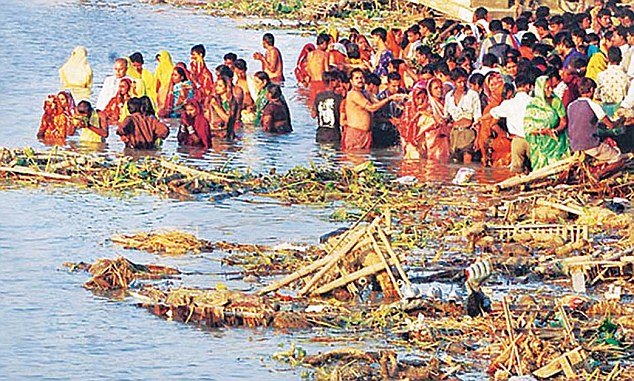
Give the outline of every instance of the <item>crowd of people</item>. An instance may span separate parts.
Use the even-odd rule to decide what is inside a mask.
[[[485,7],[476,9],[471,23],[448,21],[439,26],[433,18],[423,19],[405,30],[379,27],[370,31],[370,40],[354,28],[346,39],[332,32],[319,34],[314,44],[308,44],[302,49],[295,71],[298,81],[308,87],[312,114],[317,120],[317,141],[339,145],[344,150],[366,149],[401,144],[405,160],[425,159],[443,162],[477,160],[488,166],[509,167],[516,173],[526,173],[567,157],[578,150],[600,161],[615,162],[621,159],[623,151],[631,151],[634,140],[632,121],[634,101],[634,13],[630,6],[597,0],[593,7],[582,13],[551,14],[548,6],[522,12],[518,16],[491,20]]]
[[[173,63],[170,52],[160,51],[156,56],[156,69],[153,73],[146,69],[143,55],[137,51],[129,56],[115,59],[112,74],[105,78],[94,106],[89,102],[93,83],[93,73],[87,59],[87,49],[77,46],[59,72],[62,90],[56,95],[49,95],[44,101],[44,110],[37,136],[49,144],[64,144],[65,140],[79,131],[79,142],[102,143],[109,135],[110,126],[114,128],[128,149],[153,149],[171,133],[166,120],[178,120],[177,137],[179,144],[207,149],[211,147],[213,139],[234,139],[236,130],[244,123],[256,124],[265,131],[280,134],[292,132],[290,112],[282,93],[281,86],[284,80],[281,52],[275,47],[274,35],[268,33],[263,36],[264,53],[254,52],[253,59],[261,62],[262,70],[248,77],[246,61],[233,53],[226,53],[223,63],[215,68],[215,76],[208,68],[205,60],[206,50],[202,44],[191,47],[189,65],[183,62]]]
[[[405,29],[375,27],[368,38],[353,27],[343,39],[334,28],[318,35],[314,44],[306,44],[299,55],[294,72],[299,84],[307,88],[311,115],[317,120],[316,142],[333,145],[345,151],[365,150],[401,145],[405,160],[419,160],[471,162],[476,160],[487,166],[506,167],[517,173],[528,173],[580,151],[600,161],[617,162],[633,147],[634,93],[634,12],[630,6],[598,0],[585,13],[554,15],[545,6],[493,21],[484,7],[476,9],[471,23],[448,21],[439,26],[434,18],[425,18]],[[39,136],[44,139],[63,139],[80,131],[80,140],[98,142],[108,137],[108,127],[113,126],[127,147],[149,149],[170,133],[162,118],[179,118],[178,143],[209,148],[213,139],[234,139],[236,130],[243,124],[254,124],[271,133],[292,132],[290,112],[282,92],[284,78],[283,59],[272,34],[266,33],[262,40],[265,53],[255,52],[253,59],[261,62],[261,70],[249,76],[246,61],[230,52],[212,74],[206,65],[204,45],[191,47],[191,63],[173,63],[169,52],[159,51],[154,74],[144,68],[144,57],[139,53],[115,60],[113,75],[106,77],[94,107],[88,102],[93,76],[84,48],[78,47],[60,70],[63,91],[46,99]]]

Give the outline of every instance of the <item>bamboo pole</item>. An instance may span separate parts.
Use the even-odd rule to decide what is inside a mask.
[[[350,274],[347,276],[339,278],[332,282],[322,286],[318,288],[311,293],[314,295],[320,295],[328,292],[332,290],[343,286],[360,278],[374,274],[383,270],[385,266],[381,263],[376,263]]]
[[[403,296],[399,286],[385,257],[372,233],[373,232],[368,232],[374,250],[381,260],[382,263],[385,267],[387,273],[389,277],[393,284],[394,288],[401,299]]]
[[[265,287],[257,292],[257,295],[263,295],[270,292],[277,290],[287,285],[296,280],[312,273],[332,260],[333,255],[337,252],[334,251],[326,256],[314,262],[310,265],[306,267],[302,268],[290,275],[285,278],[266,287]],[[346,245],[346,246],[352,242],[352,244],[356,244],[357,239],[362,235],[362,232],[356,230],[352,233],[351,239]]]
[[[348,241],[332,254],[331,258],[306,284],[297,294],[301,296],[307,294],[310,290],[325,274],[327,272],[357,244],[359,239],[368,232],[368,228],[363,226],[359,226],[351,237],[344,237]],[[376,223],[377,219],[375,219],[371,225]]]
[[[205,179],[213,181],[235,182],[235,180],[216,174],[191,168],[164,160],[161,160],[160,163],[161,166],[167,169],[173,170],[185,175],[196,176]]]
[[[2,166],[4,167],[0,167],[0,172],[14,173],[17,174],[41,177],[56,180],[63,180],[68,181],[74,179],[70,176],[47,172],[39,171],[33,169],[28,167],[19,166],[11,167],[6,167]]]
[[[545,200],[541,200],[539,199],[535,201],[537,205],[549,207],[560,210],[580,216],[584,214],[583,210],[580,208],[575,206],[575,207],[570,206],[561,204],[561,203],[550,202]]]
[[[522,175],[518,175],[497,183],[493,186],[499,190],[503,190],[545,178],[554,174],[561,172],[581,159],[578,155],[574,155],[566,159],[562,160],[532,172],[528,175],[524,176]]]
[[[515,341],[514,329],[512,324],[512,320],[510,310],[505,296],[502,300],[503,310],[504,310],[506,326],[510,341],[511,349],[511,359],[517,362],[516,366],[516,370],[519,376],[522,376],[523,374],[521,367],[521,362],[516,342]]]
[[[376,230],[378,235],[385,247],[391,258],[394,262],[398,272],[406,286],[409,286],[411,283],[407,275],[402,266],[397,254],[393,250],[387,237],[380,227],[377,227]]]

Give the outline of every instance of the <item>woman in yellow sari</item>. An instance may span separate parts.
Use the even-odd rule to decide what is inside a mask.
[[[93,80],[93,73],[90,65],[87,59],[87,52],[86,48],[82,46],[78,46],[73,51],[71,55],[59,70],[59,73],[61,85],[61,90],[69,90],[75,100],[89,99],[91,95]]]
[[[156,58],[158,63],[154,74],[154,78],[156,82],[157,105],[157,109],[160,110],[164,108],[167,97],[169,93],[171,78],[174,69],[174,65],[170,53],[162,49],[157,55]]]

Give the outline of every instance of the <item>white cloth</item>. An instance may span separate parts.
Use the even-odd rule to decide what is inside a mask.
[[[621,108],[630,109],[634,108],[634,79],[632,79],[630,83],[629,89],[627,94],[624,100],[622,101],[620,106]]]
[[[609,103],[609,104],[621,102],[626,96],[629,84],[627,76],[620,66],[609,64],[606,70],[603,71],[598,74],[596,83],[597,87],[595,98],[599,99],[604,103]]]
[[[446,95],[445,99],[444,112],[446,117],[449,116],[455,121],[462,119],[469,119],[476,123],[481,117],[481,104],[479,96],[476,91],[470,89],[463,96],[457,104],[455,103],[454,94],[455,90],[453,90]]]
[[[97,100],[95,109],[100,111],[104,110],[110,101],[116,94],[118,90],[121,79],[125,78],[129,79],[132,83],[132,96],[136,97],[140,97],[145,95],[145,86],[142,80],[138,80],[127,76],[127,75],[122,78],[117,78],[113,75],[112,75],[105,78],[100,92]]]
[[[507,118],[507,128],[509,133],[523,138],[525,137],[524,124],[523,122],[526,108],[533,98],[523,91],[519,91],[513,98],[503,101],[500,105],[493,107],[490,111],[491,116],[497,119],[503,118]]]

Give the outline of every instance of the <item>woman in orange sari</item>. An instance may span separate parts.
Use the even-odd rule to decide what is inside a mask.
[[[425,140],[426,156],[428,160],[440,162],[448,162],[450,158],[450,148],[449,135],[450,129],[444,115],[444,108],[443,85],[441,80],[434,77],[427,84],[427,90],[429,97],[429,109],[434,120],[434,125],[428,128],[425,132]]]
[[[483,111],[482,116],[480,120],[478,132],[475,143],[476,150],[480,151],[482,155],[482,162],[485,166],[502,167],[510,165],[511,157],[511,140],[495,119],[491,116],[489,111],[494,107],[498,106],[502,102],[503,98],[504,81],[502,75],[495,72],[491,72],[485,77],[484,84],[484,91],[487,98],[487,105]]]
[[[65,144],[66,137],[75,134],[75,129],[71,121],[70,117],[65,114],[56,95],[50,95],[45,99],[44,106],[44,111],[39,129],[37,135],[38,139],[42,139],[47,143],[61,145]]]

